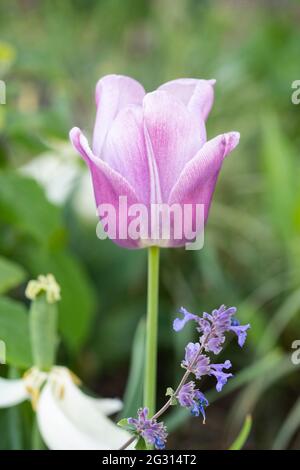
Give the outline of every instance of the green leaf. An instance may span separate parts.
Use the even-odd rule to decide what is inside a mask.
[[[29,235],[45,244],[61,236],[62,231],[61,227],[60,210],[52,204],[48,202],[42,189],[36,182],[15,172],[5,171],[0,171],[0,206],[1,220],[11,225],[15,228],[22,234]]]
[[[140,436],[135,446],[135,449],[138,450],[146,450],[147,448],[147,446],[144,439],[141,437]]]
[[[171,400],[171,404],[172,406],[177,405],[177,400],[174,395],[175,392],[174,391],[171,387],[168,387],[166,391],[166,396],[170,396]]]
[[[128,420],[127,418],[123,418],[116,424],[120,427],[126,428],[128,425]]]
[[[142,404],[142,386],[143,382],[144,360],[145,332],[146,326],[145,321],[143,318],[139,323],[134,337],[132,349],[130,369],[127,383],[124,398],[124,407],[122,411],[122,416],[132,416],[136,415],[137,410]]]
[[[281,427],[275,439],[273,446],[273,450],[282,450],[286,448],[294,434],[300,426],[300,399],[298,399],[295,404],[290,411],[287,417]]]
[[[273,225],[289,248],[290,239],[295,233],[294,219],[297,202],[296,196],[298,185],[297,176],[295,172],[295,156],[290,144],[283,133],[279,124],[279,120],[273,109],[272,113],[266,113],[262,124],[262,161],[264,165],[264,180],[265,189],[264,193],[267,199],[269,213]]]
[[[286,298],[283,303],[275,313],[270,320],[267,327],[263,330],[264,332],[261,338],[260,343],[258,347],[258,352],[262,354],[266,353],[270,349],[275,346],[282,333],[292,319],[299,313],[300,307],[300,288]]]
[[[0,257],[0,294],[4,293],[9,290],[17,286],[24,281],[26,277],[26,273],[24,269],[20,265],[1,256]]]
[[[6,344],[6,359],[7,363],[16,367],[25,368],[32,366],[32,360],[29,336],[28,314],[25,307],[20,303],[4,297],[0,297],[0,339]]]
[[[251,415],[247,415],[241,430],[237,437],[230,447],[229,450],[241,450],[249,436],[251,430],[252,424],[252,420]]]
[[[174,388],[168,387],[166,391],[165,396],[169,396],[172,397],[174,394],[174,390],[172,389]]]

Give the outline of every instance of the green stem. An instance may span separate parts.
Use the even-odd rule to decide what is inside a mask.
[[[144,406],[149,409],[149,416],[153,416],[155,412],[156,402],[156,385],[157,363],[157,346],[158,324],[158,303],[159,281],[159,247],[150,247],[148,251],[148,288],[147,311],[146,338],[145,370],[144,383]]]
[[[57,343],[57,303],[48,304],[45,294],[40,294],[31,304],[29,320],[33,361],[34,365],[41,370],[49,371],[55,362],[56,349]]]

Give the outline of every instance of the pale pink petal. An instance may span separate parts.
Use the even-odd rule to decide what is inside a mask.
[[[231,132],[226,134],[220,135],[209,141],[205,144],[191,161],[187,163],[171,192],[169,200],[170,205],[175,203],[184,204],[190,204],[195,208],[197,204],[204,204],[204,215],[206,221],[217,178],[224,159],[238,144],[239,140],[239,133],[235,132]]]
[[[213,86],[215,83],[215,79],[209,80],[186,78],[179,79],[170,81],[160,86],[159,89],[164,90],[172,94],[177,98],[183,101],[185,105],[199,115],[201,114],[204,120],[206,120],[213,104],[214,98],[214,90]]]
[[[158,181],[155,186],[160,186],[162,202],[167,202],[171,190],[178,178],[184,166],[196,153],[202,145],[201,137],[198,131],[199,127],[195,118],[187,109],[183,103],[168,93],[163,91],[156,91],[146,95],[143,102],[144,108],[145,130],[145,136],[147,140],[148,156],[150,163],[154,160],[157,167]],[[156,174],[156,168],[152,173]]]
[[[116,210],[116,222],[117,234],[121,231],[125,234],[129,222],[118,216],[123,209],[119,206],[120,196],[126,197],[128,207],[139,202],[135,191],[126,179],[120,174],[112,168],[105,162],[94,155],[89,146],[86,138],[78,128],[73,128],[70,133],[70,138],[74,147],[81,155],[89,166],[91,173],[95,197],[97,207],[104,204],[108,204]],[[138,248],[138,242],[130,239],[127,235],[126,239],[117,237],[114,241],[122,247],[131,248]]]
[[[102,158],[112,168],[122,175],[131,185],[134,188],[139,200],[145,204],[149,204],[150,200],[150,186],[149,167],[146,150],[143,126],[143,114],[142,107],[132,105],[122,109],[112,124],[105,141],[102,152]]]
[[[132,104],[141,104],[145,93],[144,89],[140,83],[130,77],[119,75],[107,75],[98,81],[96,88],[96,99],[97,111],[93,137],[93,152],[98,158],[101,154],[102,147],[108,131],[113,121],[121,109],[126,106]]]

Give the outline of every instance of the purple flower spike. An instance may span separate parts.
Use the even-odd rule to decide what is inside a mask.
[[[227,308],[224,304],[219,309],[215,309],[211,314],[205,313],[203,315],[198,321],[199,326],[197,329],[202,335],[200,339],[200,342],[206,352],[212,352],[217,355],[221,352],[225,338],[225,332],[232,331],[238,336],[238,344],[242,347],[245,342],[247,334],[246,332],[250,325],[241,326],[238,321],[234,316],[237,309],[234,307]]]
[[[205,408],[209,405],[208,401],[202,392],[195,388],[195,384],[192,380],[182,386],[176,397],[180,405],[189,409],[192,415],[197,417],[201,414],[203,417],[203,423],[205,423]]]
[[[200,352],[201,347],[199,343],[193,343],[189,342],[185,349],[185,358],[182,362],[182,367],[188,370],[195,375],[197,379],[200,379],[203,375],[207,375],[209,371],[209,359],[206,355],[201,355]]]
[[[192,320],[196,321],[200,318],[198,316],[189,312],[183,307],[182,306],[179,310],[179,314],[180,312],[183,316],[183,318],[182,319],[178,318],[175,319],[173,323],[173,329],[177,332],[183,329],[186,324],[187,323]]]
[[[221,391],[223,387],[227,382],[228,378],[232,377],[234,375],[230,373],[226,373],[221,369],[228,369],[232,366],[230,361],[226,359],[225,363],[217,364],[211,364],[209,368],[209,374],[207,375],[214,375],[217,380],[216,389],[219,393]]]
[[[160,450],[165,448],[165,444],[167,436],[166,428],[163,423],[158,423],[156,419],[148,419],[148,408],[140,408],[138,411],[138,418],[128,418],[128,423],[134,427],[137,434],[144,438],[146,442],[150,445],[154,445],[155,448]]]

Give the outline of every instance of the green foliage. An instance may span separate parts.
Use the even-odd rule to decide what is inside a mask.
[[[0,297],[0,339],[5,342],[6,348],[6,359],[8,363],[16,367],[25,368],[32,366],[31,348],[30,346],[29,335],[28,314],[25,307],[20,303],[4,297]]]
[[[12,261],[0,256],[0,294],[2,294],[17,286],[26,279],[26,273],[23,267]]]
[[[75,124],[91,131],[94,117],[93,85],[105,73],[120,73],[134,76],[150,91],[164,81],[189,76],[217,79],[215,105],[207,124],[209,138],[227,130],[239,130],[242,138],[238,149],[224,162],[206,229],[204,250],[190,254],[182,250],[164,250],[161,263],[159,397],[163,397],[167,385],[176,385],[185,344],[192,339],[193,331],[187,326],[181,335],[175,335],[171,327],[177,308],[183,305],[199,313],[225,303],[237,306],[240,320],[251,323],[248,342],[242,351],[233,344],[229,348],[235,376],[219,394],[204,384],[211,406],[216,406],[213,427],[222,430],[225,411],[234,437],[248,411],[254,414],[252,442],[254,448],[299,448],[299,369],[290,362],[291,345],[299,328],[300,193],[299,189],[300,107],[291,103],[291,82],[299,77],[299,7],[291,1],[283,9],[273,2],[252,2],[230,5],[226,2],[197,2],[193,0],[166,0],[162,2],[131,0],[127,2],[90,0],[67,0],[60,2],[45,1],[41,2],[0,2],[0,78],[7,80],[7,105],[0,107],[0,293],[13,296],[14,300],[0,298],[0,337],[8,335],[8,363],[23,368],[31,364],[24,300],[24,282],[38,274],[53,272],[61,285],[63,294],[59,309],[60,359],[103,394],[121,396],[126,387],[124,414],[133,416],[141,403],[143,331],[141,319],[145,314],[146,252],[121,250],[110,242],[100,242],[95,235],[96,218],[84,222],[78,214],[77,184],[61,209],[48,201],[42,188],[31,179],[20,175],[19,167],[49,149],[55,139],[66,146],[68,130]],[[12,433],[14,418],[7,412],[0,415],[0,448],[28,446]],[[168,430],[176,430],[190,416],[184,409],[174,408],[168,415]],[[188,432],[189,446],[199,447],[208,433],[200,426]],[[227,435],[208,443],[217,447],[228,440]],[[22,414],[22,425],[27,432],[30,424]],[[130,369],[127,387],[126,382],[129,362]],[[181,436],[174,442],[180,447]]]
[[[252,424],[252,419],[250,415],[247,415],[245,419],[243,426],[240,432],[235,440],[230,447],[229,450],[241,450],[245,444],[247,440],[251,430]]]

